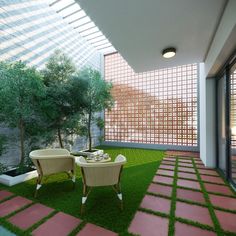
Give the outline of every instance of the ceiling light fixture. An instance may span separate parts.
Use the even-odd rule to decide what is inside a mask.
[[[176,53],[176,49],[174,48],[167,48],[162,51],[162,56],[165,58],[170,58],[174,57]]]

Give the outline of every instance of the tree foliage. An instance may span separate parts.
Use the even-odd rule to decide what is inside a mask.
[[[80,77],[87,82],[87,88],[85,94],[86,97],[84,111],[86,118],[87,135],[89,140],[89,149],[91,152],[92,148],[92,135],[91,130],[92,124],[96,121],[97,117],[94,115],[98,112],[101,112],[106,109],[110,109],[113,105],[113,99],[111,94],[112,84],[104,80],[101,76],[100,72],[94,69],[90,68],[85,68],[80,72],[79,77]]]
[[[42,72],[43,76],[43,80],[46,87],[46,98],[43,104],[43,112],[46,122],[48,129],[51,133],[52,138],[57,136],[61,148],[65,147],[63,137],[67,137],[68,134],[77,133],[81,130],[79,129],[80,123],[80,112],[83,105],[83,92],[85,85],[84,81],[79,80],[76,74],[75,66],[69,58],[65,54],[60,51],[56,51],[50,58],[45,68]]]
[[[1,62],[0,65],[0,121],[6,124],[11,127],[17,127],[19,130],[20,139],[21,157],[21,163],[23,163],[25,156],[25,142],[27,137],[31,136],[30,129],[31,126],[38,122],[39,117],[40,109],[38,105],[39,101],[44,98],[44,88],[40,74],[34,69],[36,68],[29,67],[25,64],[19,61],[14,63],[5,62]]]

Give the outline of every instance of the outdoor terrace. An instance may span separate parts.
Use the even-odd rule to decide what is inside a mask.
[[[205,168],[197,153],[172,151],[162,151],[138,149],[103,147],[113,158],[120,153],[127,157],[128,162],[124,169],[122,180],[122,189],[124,196],[124,210],[120,211],[114,198],[114,193],[109,189],[105,188],[95,189],[91,194],[88,201],[85,214],[81,217],[80,210],[80,198],[82,194],[82,185],[80,172],[78,167],[76,187],[73,191],[71,182],[64,181],[63,174],[56,175],[45,183],[37,199],[33,198],[33,193],[35,185],[35,179],[26,182],[12,187],[1,186],[0,199],[0,205],[1,225],[13,233],[5,233],[5,229],[0,229],[6,235],[80,235],[107,235],[111,236],[120,235],[182,235],[236,235],[236,194],[216,170]]]

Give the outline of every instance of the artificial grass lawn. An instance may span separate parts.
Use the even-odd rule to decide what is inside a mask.
[[[122,176],[121,186],[123,194],[124,204],[124,210],[122,213],[119,209],[119,203],[115,193],[110,187],[96,188],[91,191],[86,204],[85,213],[82,217],[80,214],[80,210],[82,193],[82,183],[80,169],[77,167],[77,177],[75,190],[73,190],[71,181],[67,181],[67,176],[64,174],[59,174],[49,177],[47,181],[44,181],[43,187],[39,190],[39,194],[37,200],[33,196],[35,189],[35,179],[26,182],[6,189],[18,195],[37,201],[53,208],[56,210],[64,212],[87,221],[101,226],[123,235],[127,235],[127,229],[144,196],[151,181],[164,155],[163,151],[140,149],[113,147],[102,146],[98,148],[104,149],[113,159],[119,154],[123,154],[127,159],[127,163],[123,171]],[[0,185],[2,189],[7,187]]]

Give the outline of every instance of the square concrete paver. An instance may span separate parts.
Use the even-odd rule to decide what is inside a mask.
[[[129,227],[128,231],[131,233],[140,235],[145,236],[167,236],[168,234],[168,228],[169,220],[166,218],[161,217],[150,214],[145,213],[138,211],[135,215]]]
[[[219,210],[215,210],[216,217],[217,217],[219,222],[221,226],[222,229],[223,227],[223,230],[228,231],[235,233],[236,231],[236,214],[225,212]]]
[[[180,159],[178,160],[180,165],[180,163],[192,163],[192,160],[186,159]]]
[[[175,226],[175,236],[216,236],[217,234],[211,231],[206,230],[190,225],[182,223],[176,221]]]
[[[174,170],[175,168],[175,166],[162,164],[158,167],[161,169]]]
[[[181,189],[177,189],[177,198],[183,199],[195,202],[201,203],[205,203],[205,201],[204,196],[202,192],[200,192],[189,190]]]
[[[192,173],[178,172],[178,177],[183,178],[185,178],[190,179],[197,180],[197,175]]]
[[[203,207],[186,203],[178,202],[177,200],[176,207],[176,211],[175,213],[177,217],[179,217],[197,222],[201,223],[202,224],[213,226],[213,221],[212,223],[211,217],[209,213],[208,208]]]
[[[142,201],[140,207],[143,208],[151,210],[155,212],[160,212],[169,214],[170,208],[171,201],[167,199],[155,196],[149,195],[145,195],[145,196]]]
[[[196,164],[196,167],[200,169],[206,169],[205,165],[203,164]]]
[[[85,226],[76,236],[118,236],[118,234],[111,231],[95,225],[93,224],[87,223]]]
[[[206,182],[216,183],[219,184],[224,184],[224,182],[222,178],[221,177],[209,176],[205,175],[201,175],[201,179]]]
[[[215,170],[209,169],[198,169],[199,173],[202,174],[206,175],[219,176],[219,175]]]
[[[24,207],[32,202],[32,201],[29,200],[25,198],[18,196],[17,196],[0,204],[0,217],[6,216],[7,215],[15,211],[20,209],[20,208]]]
[[[172,187],[159,184],[157,184],[151,183],[148,189],[148,193],[149,192],[157,194],[160,194],[165,196],[169,196],[170,197],[172,193]]]
[[[197,164],[203,164],[203,163],[200,159],[196,159],[193,161]]]
[[[156,174],[169,176],[173,177],[175,172],[171,170],[165,170],[160,169],[156,172],[158,173]]]
[[[171,157],[167,157],[163,158],[163,161],[167,161],[174,162],[176,161],[176,159]]]
[[[193,168],[193,164],[191,163],[184,163],[180,162],[179,161],[178,166],[185,167],[189,167]]]
[[[81,221],[80,219],[74,217],[64,213],[59,212],[61,213],[58,213],[49,219],[44,223],[37,228],[32,232],[32,235],[37,236],[44,236],[48,235],[53,236],[65,236],[67,235],[79,225]]]
[[[195,169],[186,167],[178,167],[178,171],[187,172],[191,173],[195,173]]]
[[[189,180],[178,179],[177,181],[177,185],[183,187],[195,189],[200,190],[201,188],[199,182],[195,181]]]
[[[207,192],[220,193],[226,195],[232,196],[233,194],[229,187],[224,185],[220,185],[208,183],[204,183],[205,189],[206,187]]]
[[[20,212],[8,219],[8,221],[20,228],[24,230],[27,229],[42,219],[50,214],[53,210],[54,209],[45,206],[41,204],[37,203],[24,210]]]
[[[223,196],[213,195],[215,194],[209,194],[209,196],[211,203],[215,206],[230,210],[235,210],[236,212],[236,198],[227,197]]]
[[[0,190],[0,201],[1,201],[11,196],[13,196],[13,193],[10,192],[5,190]]]
[[[172,177],[168,177],[157,175],[155,177],[154,175],[153,182],[157,182],[161,183],[168,184],[172,185],[173,183],[173,178]]]
[[[175,167],[175,162],[167,161],[162,161],[161,164],[173,166]]]

